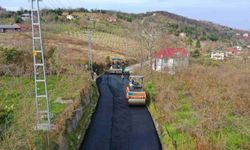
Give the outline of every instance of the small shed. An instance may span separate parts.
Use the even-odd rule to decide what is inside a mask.
[[[154,62],[152,68],[153,70],[158,71],[166,71],[173,72],[177,69],[181,69],[186,68],[189,64],[189,52],[184,48],[167,48],[165,49],[164,49],[155,53],[153,57],[154,57]]]
[[[4,33],[8,31],[20,31],[21,29],[21,27],[17,25],[0,25],[0,33]]]

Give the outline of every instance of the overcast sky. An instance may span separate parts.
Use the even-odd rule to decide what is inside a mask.
[[[250,0],[44,0],[40,3],[42,7],[53,8],[61,7],[68,8],[82,7],[90,9],[96,9],[94,8],[114,10],[129,12],[135,12],[133,13],[152,11],[159,10],[168,11],[174,13],[191,18],[201,20],[206,20],[236,28],[248,30],[250,31]],[[29,4],[28,0],[0,0],[0,6],[4,7],[11,10],[16,10],[20,8],[29,8]]]

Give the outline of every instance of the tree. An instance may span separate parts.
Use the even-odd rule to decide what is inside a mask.
[[[200,40],[197,40],[196,43],[196,48],[201,48],[201,45]]]
[[[158,35],[156,24],[155,24],[151,21],[148,22],[144,24],[144,21],[142,24],[143,27],[142,36],[144,38],[146,45],[146,49],[148,50],[150,57],[149,55],[150,61],[150,66],[154,65],[153,64],[153,62],[152,57],[155,50],[156,41],[158,37],[159,33]]]
[[[105,60],[106,66],[109,68],[111,64],[111,60],[110,56],[107,56]]]
[[[15,18],[15,23],[19,23],[23,22],[22,18],[18,16]]]
[[[54,19],[56,22],[59,20],[59,16],[57,15],[56,16],[55,14]]]
[[[193,58],[197,58],[200,57],[200,53],[199,49],[195,49],[195,50],[190,53],[190,54]]]
[[[186,45],[193,46],[193,41],[191,37],[189,37],[186,42],[188,44]]]
[[[213,41],[218,41],[219,38],[218,37],[215,33],[212,33],[209,37],[210,40]]]

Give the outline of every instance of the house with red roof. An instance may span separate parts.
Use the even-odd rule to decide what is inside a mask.
[[[156,71],[164,71],[173,72],[177,69],[179,68],[179,69],[187,67],[189,63],[189,52],[184,48],[168,48],[161,50],[154,53],[153,58],[154,59],[152,69]]]
[[[239,50],[236,48],[226,48],[225,50],[227,54],[227,58],[229,56],[235,56],[240,54],[240,50]]]

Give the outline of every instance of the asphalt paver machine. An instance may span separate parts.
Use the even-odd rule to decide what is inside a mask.
[[[112,58],[111,61],[110,67],[108,71],[106,72],[113,74],[129,74],[129,73],[126,69],[126,68],[125,64],[126,65],[124,60],[120,58]]]
[[[111,61],[110,67],[108,71],[110,73],[117,74],[121,74],[122,72],[122,68],[124,64],[124,63],[123,59],[119,58],[112,58]]]

